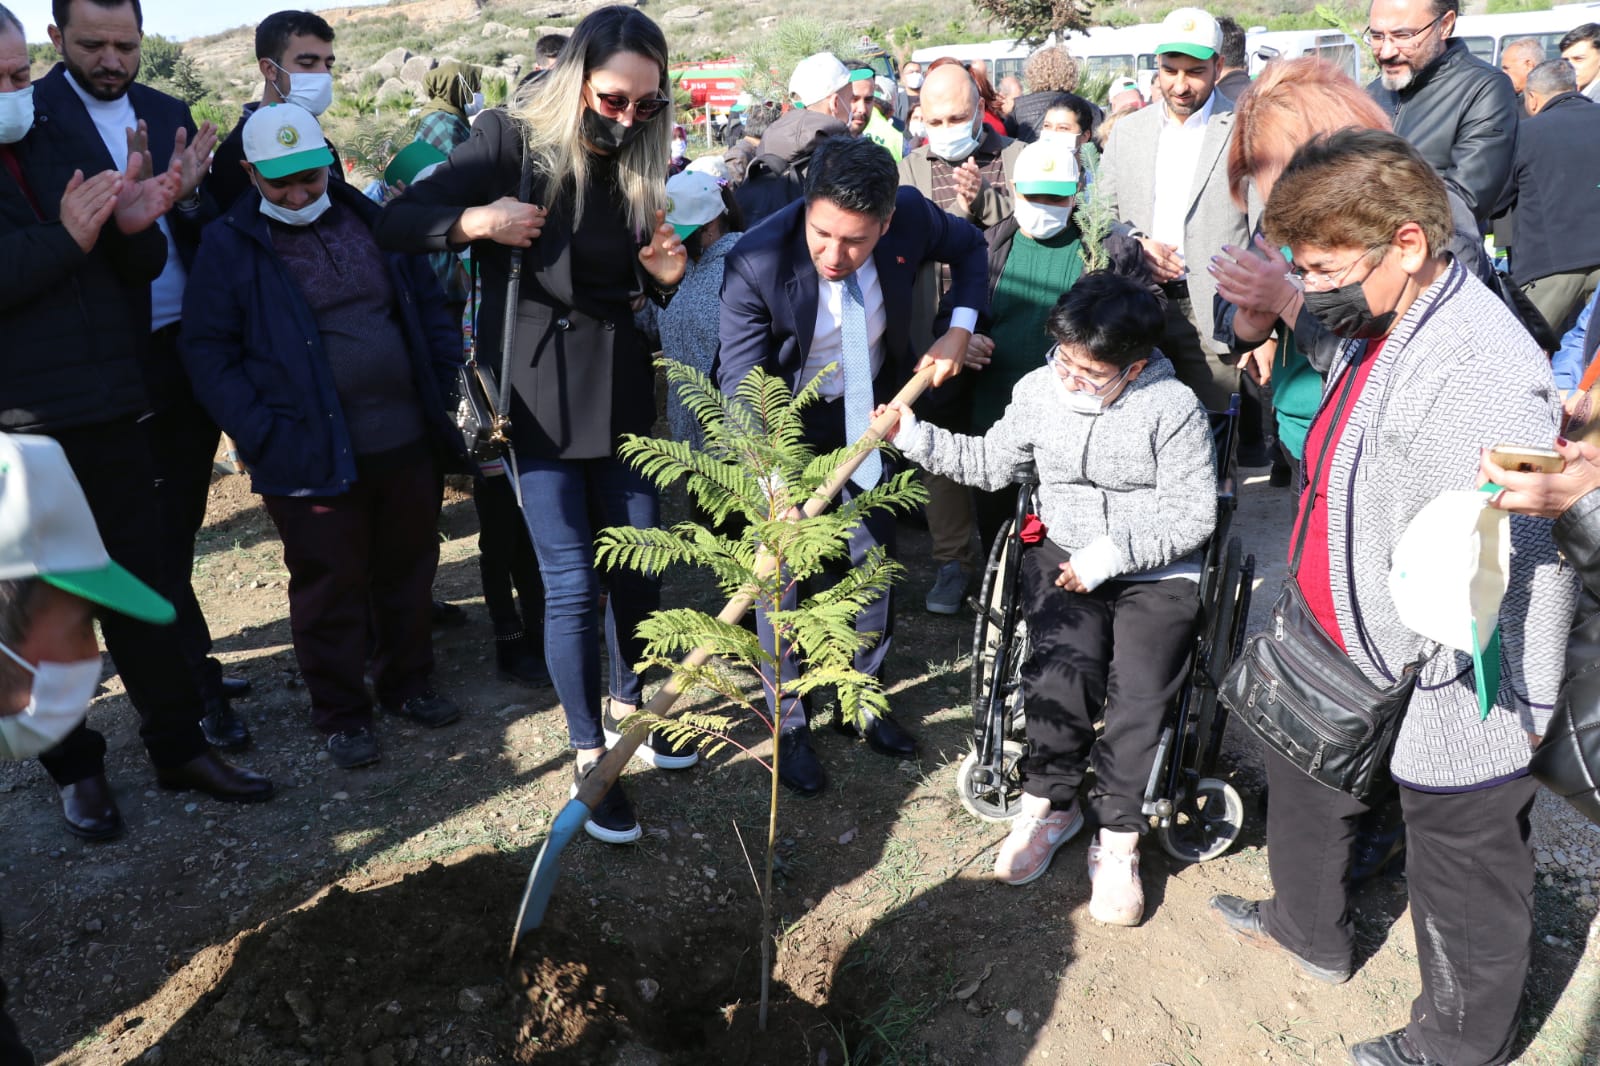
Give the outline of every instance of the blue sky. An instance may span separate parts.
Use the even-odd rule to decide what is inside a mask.
[[[292,0],[142,0],[145,31],[179,40],[211,34],[245,24],[252,25],[262,17],[275,11],[298,6],[322,6],[297,4]],[[0,0],[22,21],[29,42],[48,41],[47,28],[52,21],[50,0]],[[377,0],[340,0],[341,6],[356,6]]]

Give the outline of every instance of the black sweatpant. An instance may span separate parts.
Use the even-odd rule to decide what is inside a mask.
[[[1140,810],[1165,713],[1182,688],[1199,610],[1197,583],[1181,577],[1152,582],[1109,581],[1088,594],[1073,593],[1054,585],[1068,552],[1046,539],[1024,551],[1021,561],[1022,605],[1030,640],[1030,655],[1021,668],[1029,751],[1020,764],[1026,794],[1049,798],[1054,809],[1065,809],[1077,797],[1092,755],[1096,781],[1085,803],[1095,824],[1115,830],[1146,832],[1149,822]],[[1105,732],[1096,744],[1094,722],[1104,708]]]
[[[163,543],[164,529],[155,487],[155,471],[145,431],[131,419],[49,432],[60,443],[84,493],[109,556],[155,589],[164,588]],[[112,610],[98,612],[103,638],[141,721],[140,734],[153,763],[159,767],[177,767],[209,750],[198,723],[202,710],[200,693],[174,626],[160,626],[138,621]],[[70,784],[103,772],[104,738],[82,723],[61,742],[39,759],[58,785]]]
[[[528,632],[536,647],[543,648],[544,585],[531,539],[510,478],[508,475],[475,478],[473,486],[473,500],[479,523],[479,567],[485,602],[497,638]]]
[[[1407,834],[1407,884],[1422,983],[1407,1031],[1416,1048],[1431,1059],[1457,1066],[1497,1066],[1508,1061],[1517,1032],[1523,985],[1531,958],[1534,870],[1528,818],[1538,784],[1526,776],[1469,792],[1435,793],[1399,787]],[[1264,927],[1280,944],[1316,965],[1342,970],[1351,967],[1354,941],[1346,879],[1358,820],[1367,806],[1348,795],[1315,782],[1277,754],[1265,754],[1271,800],[1268,811],[1268,857],[1276,897],[1261,906]]]

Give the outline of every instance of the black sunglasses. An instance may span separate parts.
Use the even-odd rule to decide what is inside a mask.
[[[597,101],[610,111],[620,116],[626,113],[631,105],[634,109],[636,117],[641,120],[649,120],[662,112],[672,101],[668,98],[658,95],[634,101],[622,94],[598,92],[591,84],[590,88]]]

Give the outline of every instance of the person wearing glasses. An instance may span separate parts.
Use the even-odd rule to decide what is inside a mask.
[[[1451,187],[1460,192],[1482,231],[1487,224],[1511,171],[1520,112],[1512,82],[1501,71],[1473,56],[1463,42],[1453,38],[1459,6],[1458,0],[1373,0],[1363,37],[1375,55],[1380,74],[1366,89],[1391,118],[1395,133],[1410,141]]]
[[[1004,412],[982,437],[957,434],[915,418],[902,404],[893,442],[913,463],[990,492],[1008,487],[1018,469],[1031,463],[1038,470],[1037,513],[1044,527],[1021,555],[1023,609],[1031,651],[1021,670],[1029,749],[1020,766],[1024,793],[1021,809],[995,859],[995,879],[1018,886],[1044,875],[1055,853],[1090,820],[1100,830],[1088,849],[1091,917],[1103,923],[1133,927],[1144,917],[1137,844],[1150,825],[1140,809],[1166,709],[1181,687],[1199,613],[1198,585],[1202,547],[1215,529],[1215,454],[1205,411],[1157,347],[1166,321],[1159,297],[1137,280],[1102,272],[1083,276],[1055,302],[1043,322],[1044,362],[1017,381]],[[1103,711],[1106,731],[1097,742],[1093,724]],[[1083,785],[1092,762],[1096,779],[1086,793]]]
[[[579,23],[554,65],[507,109],[484,111],[468,139],[430,177],[387,206],[378,234],[388,248],[409,253],[471,248],[482,279],[478,350],[489,366],[499,366],[512,251],[524,250],[512,356],[512,455],[525,516],[545,583],[545,654],[567,722],[579,779],[592,769],[640,701],[641,679],[631,667],[643,655],[637,627],[659,602],[659,581],[628,571],[613,572],[602,617],[593,543],[599,526],[656,526],[660,501],[648,481],[615,457],[620,437],[650,432],[656,413],[649,345],[634,325],[631,303],[644,295],[665,306],[685,273],[685,251],[664,216],[672,116],[666,40],[657,24],[631,6],[613,5],[594,10]],[[630,843],[642,832],[621,784],[609,789],[586,827],[591,836],[610,843]],[[641,758],[660,769],[686,769],[699,757],[656,736],[638,750]],[[609,704],[603,717],[599,643],[604,630],[610,657]],[[532,184],[526,199],[518,196],[525,162]]]
[[[1387,131],[1346,129],[1314,138],[1297,150],[1276,180],[1263,219],[1271,246],[1288,246],[1304,285],[1306,310],[1344,341],[1306,438],[1307,472],[1296,519],[1298,570],[1293,576],[1313,623],[1374,685],[1387,687],[1415,664],[1418,678],[1386,768],[1399,787],[1408,840],[1407,883],[1421,985],[1409,1025],[1349,1048],[1355,1066],[1497,1066],[1511,1057],[1531,950],[1534,868],[1528,821],[1537,786],[1527,771],[1532,742],[1544,732],[1558,691],[1576,591],[1543,519],[1512,518],[1509,584],[1499,610],[1499,680],[1482,712],[1471,655],[1436,646],[1404,625],[1390,591],[1391,551],[1415,515],[1443,492],[1475,487],[1482,448],[1501,442],[1548,443],[1556,434],[1559,408],[1548,360],[1503,302],[1446,252],[1452,218],[1444,183],[1413,147]],[[1268,856],[1274,896],[1262,901],[1221,894],[1210,901],[1215,916],[1243,942],[1280,951],[1306,976],[1329,985],[1347,981],[1353,973],[1355,939],[1348,877],[1357,825],[1369,804],[1315,781],[1276,753],[1268,753]]]

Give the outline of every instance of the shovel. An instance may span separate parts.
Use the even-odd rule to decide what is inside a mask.
[[[540,926],[558,878],[560,855],[587,822],[595,806],[615,782],[651,728],[642,723],[628,730],[621,741],[607,752],[581,782],[574,797],[559,812],[529,874],[521,902],[511,944],[511,955],[514,959],[520,938]],[[831,478],[818,488],[802,509],[803,517],[815,517],[825,509],[868,455],[871,446],[882,440],[900,417],[892,407],[874,420],[856,443],[859,451],[836,469]],[[643,708],[648,715],[665,716],[681,695],[678,670]],[[754,601],[753,590],[745,589],[732,598],[717,617],[725,624],[738,624]],[[908,407],[932,382],[933,370],[931,366],[918,372],[894,398]],[[680,671],[690,671],[704,664],[712,652],[705,645],[696,648],[681,662]],[[757,560],[758,573],[765,577],[775,569],[776,561],[764,553]]]

